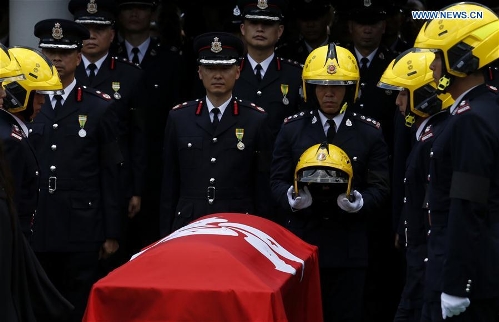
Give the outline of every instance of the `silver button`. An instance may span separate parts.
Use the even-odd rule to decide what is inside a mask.
[[[406,197],[403,198],[403,199],[404,204],[405,203],[407,202]]]
[[[403,182],[406,183],[407,179],[405,178],[404,177]]]
[[[92,202],[90,200],[88,203],[89,206],[92,206]]]
[[[428,262],[428,258],[426,258],[425,257],[424,262]]]
[[[158,84],[154,84],[154,88],[159,88],[159,85]]]
[[[51,148],[54,152],[57,148],[57,146],[55,145],[51,145]]]
[[[35,175],[38,176],[39,174],[39,172],[37,171],[35,171]]]
[[[358,158],[355,156],[354,158],[353,156],[353,161],[357,161]]]
[[[210,178],[209,182],[212,184],[215,182],[215,178]]]
[[[430,152],[430,157],[433,157],[433,151]]]
[[[193,144],[189,143],[187,145],[189,148],[193,146],[191,145]]]
[[[430,181],[430,174],[428,174],[427,180]]]
[[[261,91],[257,91],[257,95],[260,96],[262,95],[262,92]]]
[[[57,129],[58,128],[58,124],[56,123],[54,124],[53,125],[53,129]]]
[[[211,163],[215,163],[216,162],[216,158],[211,158],[211,161],[210,159]]]
[[[217,138],[213,138],[212,141],[213,143],[217,143],[218,139]]]
[[[56,166],[52,166],[54,165],[50,166],[50,169],[53,173],[56,169]]]
[[[28,131],[28,133],[32,133],[32,129],[30,128]]]
[[[211,200],[208,200],[209,205],[210,204],[213,204],[213,200],[209,199]]]

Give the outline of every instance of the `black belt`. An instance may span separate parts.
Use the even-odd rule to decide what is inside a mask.
[[[78,180],[69,178],[59,178],[55,176],[52,176],[41,180],[42,184],[40,186],[40,190],[48,190],[52,194],[57,190],[81,190],[91,188],[99,187],[99,180],[97,179]],[[48,185],[43,184],[43,182],[48,182]]]
[[[193,189],[185,189],[181,190],[180,195],[181,198],[198,199],[206,199],[210,205],[216,200],[225,200],[246,198],[250,198],[254,195],[247,190],[237,189],[238,188],[224,189],[217,188],[214,186],[208,186],[205,190]]]

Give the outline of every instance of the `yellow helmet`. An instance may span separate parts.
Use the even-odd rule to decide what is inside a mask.
[[[416,39],[414,47],[423,49],[438,50],[442,52],[445,68],[448,74],[458,77],[463,77],[485,66],[495,60],[499,58],[499,19],[496,14],[487,7],[477,3],[465,2],[459,2],[442,9],[443,13],[455,15],[466,15],[465,19],[461,18],[453,19],[435,19],[425,22]],[[442,91],[448,86],[450,79],[444,75],[437,87]]]
[[[46,56],[36,49],[25,47],[15,47],[8,50],[11,56],[15,57],[20,64],[21,70],[25,76],[24,80],[5,82],[3,85],[7,94],[7,100],[8,104],[3,104],[11,112],[15,113],[27,109],[31,93],[35,91],[41,94],[63,94],[63,86],[60,80],[57,70],[50,60]]]
[[[13,57],[9,54],[9,50],[2,44],[0,42],[0,83],[4,81],[25,79],[18,62],[15,57]]]
[[[295,193],[298,194],[299,187],[307,184],[314,199],[325,197],[327,199],[335,198],[341,193],[346,191],[347,196],[350,194],[353,172],[351,162],[347,154],[340,148],[331,144],[324,143],[314,145],[303,152],[299,159],[295,169],[294,184]]]
[[[449,94],[437,94],[436,85],[433,78],[433,74],[429,67],[434,58],[434,53],[427,51],[420,52],[413,49],[410,49],[398,55],[386,68],[377,85],[378,87],[391,90],[402,90],[407,89],[409,93],[409,97],[408,106],[410,109],[406,111],[406,125],[410,126],[415,122],[414,115],[425,118],[451,106],[454,101]]]
[[[358,67],[355,56],[347,49],[339,46],[331,42],[330,44],[317,48],[310,53],[305,62],[302,73],[303,88],[303,96],[305,101],[307,101],[307,84],[318,85],[354,85],[355,89],[352,100],[355,101],[358,94],[360,76]]]

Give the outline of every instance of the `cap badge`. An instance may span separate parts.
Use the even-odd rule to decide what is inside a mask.
[[[60,23],[55,23],[54,27],[52,29],[52,37],[57,40],[62,39],[63,37],[63,31],[61,27],[60,28]]]
[[[233,15],[236,16],[240,16],[241,13],[239,7],[236,5],[233,10]]]
[[[328,65],[327,69],[327,73],[330,74],[334,74],[336,73],[336,69],[335,65],[331,64],[332,65]]]
[[[218,53],[222,51],[222,46],[221,42],[220,42],[218,37],[214,37],[214,41],[212,42],[211,51],[215,53]]]
[[[93,14],[97,13],[97,3],[96,5],[95,0],[90,0],[88,4],[87,5],[87,12],[91,14]]]
[[[371,0],[364,0],[364,6],[367,7],[371,6],[372,5]]]
[[[258,7],[260,9],[267,9],[268,7],[267,0],[258,0],[257,8]]]
[[[325,153],[322,152],[318,154],[316,159],[319,161],[323,161],[326,160],[326,156]]]

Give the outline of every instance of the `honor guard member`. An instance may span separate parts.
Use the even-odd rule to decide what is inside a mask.
[[[283,119],[298,112],[301,104],[300,87],[302,66],[297,62],[277,57],[274,51],[276,45],[284,30],[283,20],[286,7],[286,0],[263,0],[259,1],[245,0],[238,0],[238,7],[242,15],[241,33],[246,44],[247,52],[241,64],[241,75],[234,88],[234,96],[251,101],[265,109],[268,114],[270,127],[275,138],[282,124]]]
[[[118,140],[124,160],[121,171],[122,177],[121,183],[123,198],[123,219],[125,228],[129,223],[129,218],[133,218],[141,209],[141,198],[145,183],[145,172],[147,164],[146,155],[146,141],[143,114],[147,105],[145,86],[145,73],[139,66],[127,60],[112,56],[109,51],[112,42],[115,36],[114,25],[117,6],[114,0],[70,0],[67,8],[73,15],[76,22],[86,27],[90,33],[90,38],[83,41],[82,54],[82,62],[77,68],[75,76],[77,80],[86,86],[94,88],[112,97],[118,119],[119,131]],[[123,243],[123,248],[113,260],[118,262],[108,264],[114,266],[129,260],[127,245]]]
[[[161,183],[161,174],[162,167],[161,158],[166,121],[170,107],[180,103],[180,91],[182,63],[179,49],[163,39],[151,36],[150,26],[157,7],[157,1],[149,0],[118,0],[118,23],[123,40],[119,45],[117,52],[118,57],[125,58],[141,66],[146,75],[145,82],[146,95],[143,99],[147,101],[146,110],[144,114],[147,150],[146,185],[142,196],[141,211],[131,222],[128,240],[133,254],[160,238],[158,226]]]
[[[0,108],[4,107],[3,106],[4,99],[6,95],[5,91],[2,86],[2,82],[15,80],[24,79],[24,76],[16,59],[9,54],[8,49],[4,45],[0,44],[0,72],[1,70],[0,79]]]
[[[108,95],[80,84],[73,76],[80,61],[82,41],[90,36],[86,28],[70,20],[49,19],[38,22],[34,28],[34,35],[39,38],[39,46],[56,67],[64,89],[64,95],[47,95],[40,112],[28,126],[29,139],[35,150],[40,170],[40,192],[37,212],[33,225],[32,246],[51,281],[75,307],[70,321],[81,321],[91,287],[98,279],[99,259],[107,257],[118,250],[121,225],[119,189],[119,174],[122,158],[117,141],[117,121],[112,107],[113,101]]]
[[[426,268],[425,297],[422,321],[440,321],[447,318],[451,321],[497,321],[499,310],[499,248],[497,241],[499,237],[499,134],[497,130],[499,111],[497,88],[486,84],[483,71],[488,69],[488,65],[499,58],[499,18],[488,8],[477,3],[460,2],[441,9],[445,12],[460,12],[467,15],[467,19],[437,19],[426,22],[415,41],[415,48],[432,50],[436,55],[430,66],[439,91],[450,93],[455,102],[450,108],[450,115],[443,131],[434,141],[430,155],[429,210],[431,229],[428,242],[428,259]],[[480,13],[480,19],[474,19],[474,13]]]
[[[41,107],[45,100],[45,94],[61,94],[63,87],[56,69],[50,60],[40,52],[31,48],[16,47],[8,50],[12,60],[20,63],[20,70],[24,76],[24,79],[4,81],[3,86],[7,95],[3,106],[0,110],[0,138],[3,142],[7,161],[13,176],[14,188],[14,201],[24,235],[29,240],[31,236],[31,225],[35,217],[38,199],[39,175],[38,162],[32,146],[29,142],[27,125],[39,112]]]
[[[393,90],[399,93],[396,101],[400,111],[406,119],[406,126],[414,128],[413,146],[405,164],[405,177],[400,180],[404,194],[398,229],[399,238],[405,247],[406,269],[405,284],[393,322],[412,321],[421,321],[421,315],[423,303],[424,274],[426,266],[425,260],[427,256],[427,235],[430,228],[427,213],[429,207],[428,200],[428,178],[431,146],[436,137],[441,133],[448,115],[448,108],[454,102],[449,94],[437,94],[432,72],[429,67],[435,55],[431,52],[417,52],[412,49],[402,53],[393,60],[383,74],[378,84],[381,88]]]
[[[175,230],[204,215],[221,212],[231,212],[264,216],[268,215],[269,183],[269,167],[271,155],[271,133],[267,121],[267,114],[263,109],[248,101],[235,97],[232,92],[234,84],[240,75],[239,64],[244,48],[243,42],[237,37],[228,33],[215,32],[202,34],[194,39],[194,50],[198,53],[199,75],[206,89],[206,97],[175,106],[169,114],[165,133],[163,159],[164,161],[160,221],[161,235],[165,236]]]
[[[297,0],[292,3],[292,14],[298,28],[299,39],[289,42],[283,44],[276,49],[276,54],[280,57],[293,60],[303,64],[311,51],[321,46],[326,45],[331,42],[335,42],[329,35],[329,28],[332,22],[333,16],[333,12],[330,1],[324,0]]]
[[[389,199],[389,179],[387,147],[383,137],[379,122],[351,111],[350,107],[354,104],[359,84],[359,70],[354,55],[346,49],[333,43],[316,49],[308,57],[303,70],[304,99],[315,108],[308,112],[301,112],[286,119],[276,139],[271,167],[271,185],[272,195],[284,209],[289,210],[285,226],[304,240],[319,247],[319,259],[324,317],[324,321],[361,321],[364,285],[368,261],[367,221],[369,217],[379,217],[380,207]],[[295,175],[302,161],[300,158],[307,149],[324,142],[337,146],[347,154],[353,170],[353,178],[351,184],[352,194],[340,194],[332,189],[317,189],[323,194],[315,194],[311,187],[305,187],[297,192],[294,186]],[[326,152],[316,154],[317,160],[327,159]],[[332,176],[327,170],[325,174],[317,173],[320,178]]]

